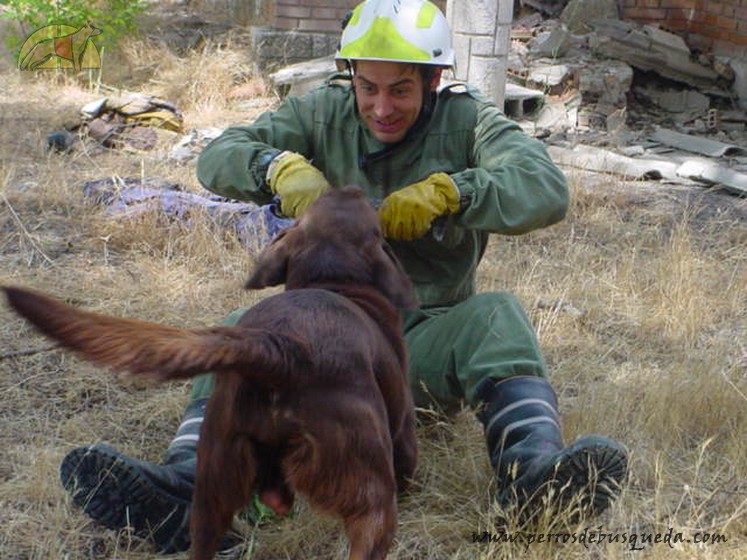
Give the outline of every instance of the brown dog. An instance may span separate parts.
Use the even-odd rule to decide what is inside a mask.
[[[161,380],[188,378],[206,371],[215,371],[215,389],[209,401],[198,447],[197,472],[191,520],[192,560],[212,559],[235,513],[248,506],[254,493],[277,511],[289,511],[295,491],[307,497],[313,508],[341,517],[349,540],[351,559],[384,559],[395,535],[397,519],[396,490],[403,490],[414,471],[417,457],[412,399],[406,380],[406,355],[397,308],[411,308],[416,304],[412,285],[382,237],[377,214],[358,189],[331,190],[308,208],[297,224],[283,231],[259,257],[256,268],[246,287],[255,289],[286,283],[286,292],[267,298],[248,310],[235,327],[188,330],[142,321],[114,318],[79,310],[41,294],[16,287],[4,287],[10,305],[49,336],[88,359],[112,368]]]

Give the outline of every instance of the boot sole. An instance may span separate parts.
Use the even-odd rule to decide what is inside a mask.
[[[60,476],[64,488],[71,494],[73,502],[94,520],[110,529],[132,528],[136,534],[153,542],[164,555],[189,549],[189,523],[190,503],[170,495],[153,485],[134,463],[130,463],[126,457],[108,446],[97,444],[76,449],[66,456],[61,465]]]
[[[536,517],[540,508],[554,507],[557,511],[568,510],[569,522],[574,523],[582,518],[599,514],[611,505],[621,491],[627,475],[627,456],[624,450],[613,442],[606,444],[595,441],[591,443],[582,438],[567,448],[554,466],[544,475],[536,476],[541,482],[532,487],[522,489],[523,498],[516,498],[516,488],[521,486],[521,479],[500,494],[499,501],[502,505],[520,504],[520,516],[523,521]]]
[[[561,502],[571,501],[576,497],[580,498],[579,508],[594,516],[609,507],[621,491],[627,472],[627,456],[623,451],[615,447],[595,445],[590,447],[582,447],[571,453],[557,465],[553,486],[560,492]],[[568,495],[565,500],[563,495]]]

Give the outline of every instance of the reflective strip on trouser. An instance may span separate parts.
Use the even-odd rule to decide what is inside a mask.
[[[534,329],[517,298],[509,293],[482,293],[450,307],[432,308],[404,313],[405,337],[409,354],[409,378],[417,406],[426,406],[433,403],[447,411],[459,409],[464,399],[474,408],[482,402],[476,395],[477,386],[486,379],[498,380],[518,376],[547,377],[547,367],[540,350]]]
[[[186,409],[183,419],[178,429],[167,450],[167,456],[172,456],[186,450],[196,450],[199,439],[201,426],[204,419],[205,411],[206,399],[199,399],[191,402]]]
[[[195,445],[199,440],[199,431],[204,418],[204,416],[183,421],[179,427],[176,434],[169,447],[185,446],[190,447]]]

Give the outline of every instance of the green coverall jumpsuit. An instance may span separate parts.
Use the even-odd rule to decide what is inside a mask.
[[[265,204],[273,199],[265,180],[270,157],[285,149],[304,155],[323,173],[332,187],[359,185],[375,203],[391,192],[441,171],[450,174],[461,194],[461,209],[448,219],[442,240],[430,235],[415,241],[389,241],[415,285],[422,309],[404,314],[404,329],[410,358],[409,377],[417,405],[424,406],[435,401],[441,409],[452,410],[465,401],[475,406],[475,388],[485,377],[504,378],[518,375],[547,376],[546,369],[533,329],[516,298],[509,293],[475,293],[475,273],[491,233],[518,234],[554,224],[563,218],[569,203],[565,177],[551,161],[543,145],[527,135],[472,89],[462,84],[439,91],[429,119],[397,146],[385,146],[374,138],[357,114],[354,93],[349,83],[332,82],[299,98],[288,98],[276,111],[263,114],[252,125],[229,128],[200,154],[197,169],[199,181],[208,189],[223,196]],[[195,381],[193,398],[206,397],[212,384],[209,379]]]

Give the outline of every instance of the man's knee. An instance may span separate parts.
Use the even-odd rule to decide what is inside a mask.
[[[477,312],[489,313],[490,311],[511,310],[519,310],[523,314],[523,307],[518,298],[513,294],[509,292],[483,292],[472,296],[465,302],[470,302]]]
[[[232,312],[223,320],[222,324],[225,326],[232,326],[236,325],[241,318],[246,312],[248,308],[242,308],[236,310]]]

